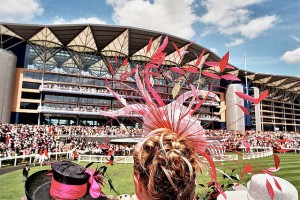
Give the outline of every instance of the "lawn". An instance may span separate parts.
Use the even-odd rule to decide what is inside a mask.
[[[131,164],[116,164],[112,166],[108,165],[108,172],[109,176],[112,180],[114,186],[117,191],[121,194],[134,194],[133,179],[132,180],[133,173]],[[0,200],[10,200],[14,199],[18,200],[22,196],[24,196],[24,183],[21,182],[22,178],[22,170],[17,171],[6,174],[0,176]],[[280,167],[282,168],[277,172],[275,172],[275,175],[283,178],[289,181],[296,186],[297,190],[300,191],[300,154],[286,153],[288,154],[278,154],[281,160]],[[236,176],[236,173],[240,174],[244,167],[250,161],[244,161],[240,160],[239,162],[234,162],[216,163],[216,166],[230,175]],[[250,163],[256,172],[260,173],[260,169],[274,166],[273,156],[261,159],[251,160]],[[207,185],[207,183],[211,180],[204,170],[203,173],[199,177],[199,184]],[[108,194],[117,195],[112,191],[110,191],[109,185],[105,185],[103,189],[104,193],[108,195]],[[37,167],[31,168],[30,173],[31,174],[42,169],[49,169],[49,166],[42,167]],[[219,174],[219,179],[220,184],[227,183],[228,179],[223,180],[222,176],[223,175]],[[198,192],[204,193],[204,188],[199,187]],[[96,167],[98,164],[94,164],[91,168]],[[247,177],[246,175],[244,179],[246,183]],[[232,169],[237,169],[233,172],[232,174]]]

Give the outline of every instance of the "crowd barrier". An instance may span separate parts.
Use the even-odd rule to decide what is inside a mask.
[[[89,162],[105,163],[109,161],[110,157],[111,156],[95,155],[89,155],[79,154],[78,158],[78,162]],[[114,163],[129,164],[133,164],[133,156],[114,156]]]
[[[79,155],[78,160],[78,162],[89,162],[106,163],[109,161],[110,157],[111,156],[95,155]],[[134,163],[133,158],[133,156],[114,156],[114,163],[127,164],[132,164]],[[231,154],[227,155],[221,155],[213,157],[213,161],[229,161],[238,160],[238,155],[236,154]]]
[[[30,164],[34,162],[35,158],[38,155],[34,154],[30,154],[32,155],[27,155],[13,156],[2,158],[0,158],[0,168],[2,168],[3,164],[4,163],[15,166],[20,163],[26,163]],[[57,160],[62,158],[66,159],[70,159],[72,157],[72,153],[68,152],[51,152],[53,153],[49,153],[50,159],[51,160]]]
[[[216,155],[212,156],[213,161],[216,162],[232,161],[234,161],[238,160],[238,154],[219,154],[221,155]]]
[[[258,152],[253,152],[249,154],[250,153],[243,153],[242,156],[243,160],[247,160],[254,159],[267,157],[273,155],[273,149],[269,149],[271,148],[267,149],[262,150],[264,151]]]

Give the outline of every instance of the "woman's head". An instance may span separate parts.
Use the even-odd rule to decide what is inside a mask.
[[[139,146],[135,149],[134,156],[134,162],[135,186],[137,195],[141,199],[193,199],[195,191],[196,183],[195,184],[196,177],[199,167],[199,160],[191,143],[184,137],[170,131],[163,130],[155,134],[148,138]]]

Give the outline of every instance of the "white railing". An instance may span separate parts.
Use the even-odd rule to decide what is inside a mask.
[[[268,148],[270,149],[259,152],[255,152],[248,154],[250,153],[244,153],[242,154],[243,160],[249,159],[248,160],[252,159],[261,158],[267,157],[273,155],[273,149]]]
[[[96,155],[86,155],[80,154],[78,158],[78,162],[89,162],[105,163],[109,162],[110,156]],[[114,163],[127,164],[132,164],[134,163],[133,156],[114,156]],[[213,157],[213,161],[229,161],[238,160],[238,155],[236,154],[231,154],[229,155],[220,155],[217,157]]]
[[[214,162],[218,162],[222,161],[220,162],[227,161],[234,161],[238,160],[238,154],[221,154],[219,155],[213,155],[212,158]]]
[[[0,168],[2,167],[3,163],[3,161],[13,161],[15,167],[18,163],[18,159],[22,160],[21,161],[21,162],[27,160],[25,159],[29,159],[26,163],[30,164],[34,162],[37,155],[38,154],[32,154],[30,155],[11,156],[9,157],[0,158]],[[51,152],[50,154],[49,152],[50,159],[58,160],[58,158],[65,155],[66,159],[70,159],[71,157],[71,153],[69,152]]]
[[[78,162],[92,162],[105,163],[109,161],[110,157],[111,156],[95,155],[87,155],[79,154],[78,158]],[[129,164],[133,164],[133,156],[114,156],[114,163]]]

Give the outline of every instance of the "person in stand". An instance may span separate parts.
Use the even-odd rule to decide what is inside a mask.
[[[27,180],[30,168],[28,164],[26,164],[26,165],[23,169],[22,173],[23,175],[22,182],[25,182]]]

